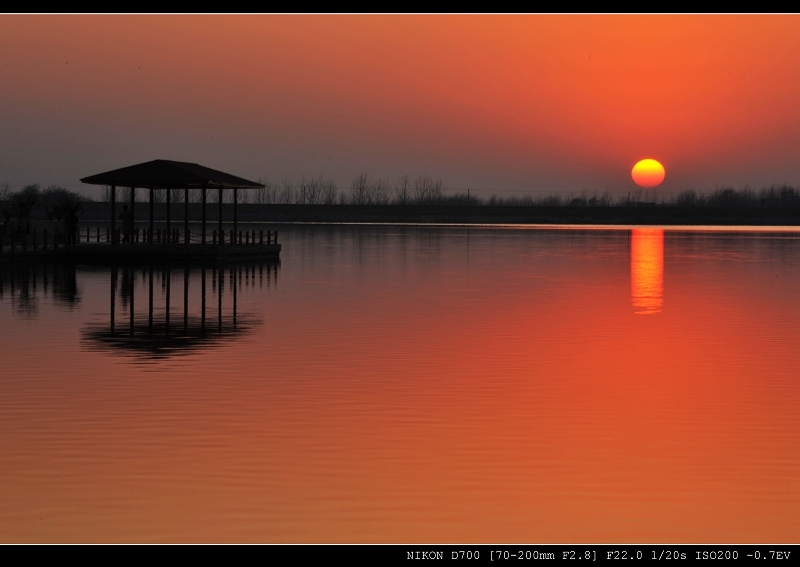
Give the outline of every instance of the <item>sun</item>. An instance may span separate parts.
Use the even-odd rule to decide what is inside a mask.
[[[631,174],[633,181],[638,185],[645,188],[652,188],[661,184],[665,177],[665,170],[662,164],[656,159],[643,159],[637,162],[632,169]]]

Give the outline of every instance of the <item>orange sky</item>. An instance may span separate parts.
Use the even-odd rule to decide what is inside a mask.
[[[447,190],[476,189],[488,194],[637,190],[629,171],[637,160],[650,156],[664,162],[668,175],[659,190],[670,194],[692,187],[705,191],[723,185],[800,184],[800,16],[165,16],[0,16],[0,80],[3,102],[0,112],[0,180],[17,186],[33,182],[79,187],[79,177],[156,158],[192,161],[250,178],[267,175],[276,180],[322,175],[333,178],[344,189],[359,172],[393,181],[403,174],[441,177]]]

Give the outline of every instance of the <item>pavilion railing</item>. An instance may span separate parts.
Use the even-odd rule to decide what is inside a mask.
[[[200,230],[188,231],[178,228],[169,230],[159,229],[137,228],[126,238],[121,232],[121,228],[115,228],[113,233],[110,227],[103,225],[89,225],[80,229],[77,233],[70,235],[63,231],[33,230],[29,233],[15,233],[5,234],[0,231],[0,253],[62,250],[68,246],[82,244],[107,244],[113,241],[121,245],[133,245],[147,243],[159,244],[224,245],[249,246],[277,245],[278,241],[278,231],[248,230],[224,230],[219,234],[217,230],[207,231],[205,240]]]

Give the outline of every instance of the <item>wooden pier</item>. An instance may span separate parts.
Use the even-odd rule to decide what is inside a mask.
[[[86,227],[85,234],[77,230],[77,219],[73,213],[71,229],[66,221],[62,231],[30,233],[30,226],[25,230],[8,234],[8,249],[3,245],[4,230],[0,234],[0,264],[7,263],[50,261],[58,260],[83,264],[149,264],[268,260],[278,259],[281,248],[277,240],[277,231],[240,230],[238,222],[238,191],[265,187],[258,183],[192,163],[163,160],[153,161],[123,168],[81,179],[83,183],[110,187],[110,223],[106,226]],[[149,211],[147,228],[137,230],[135,212],[137,187],[149,191]],[[189,191],[200,191],[202,206],[199,230],[190,230],[189,207]],[[156,192],[164,192],[166,204],[166,225],[164,229],[154,227],[154,204]],[[174,190],[183,194],[183,228],[173,226],[171,196]],[[207,191],[216,191],[218,204],[217,229],[208,231]],[[233,204],[233,223],[226,228],[222,215],[225,190],[230,192]],[[129,188],[129,204],[124,204],[120,216],[116,214],[116,187]],[[116,227],[119,219],[122,226]]]
[[[78,264],[112,265],[117,264],[214,263],[230,261],[279,260],[281,245],[277,243],[278,231],[250,231],[246,234],[229,232],[229,240],[220,239],[215,230],[204,240],[196,233],[184,238],[176,229],[168,239],[166,232],[159,232],[153,239],[154,243],[149,243],[147,231],[136,231],[130,236],[131,243],[120,242],[119,234],[112,238],[110,230],[102,230],[98,227],[88,228],[78,239],[78,243],[66,245],[61,237],[33,234],[13,240],[0,236],[0,264],[55,262],[70,262]],[[193,241],[207,240],[205,244]]]

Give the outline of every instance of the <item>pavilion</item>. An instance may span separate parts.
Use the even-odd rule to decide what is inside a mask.
[[[130,188],[130,214],[134,216],[135,194],[137,188],[149,190],[149,230],[147,234],[147,244],[153,244],[154,204],[154,191],[159,190],[166,190],[166,234],[171,234],[171,189],[184,189],[184,244],[190,244],[189,215],[189,190],[202,190],[202,223],[200,243],[206,245],[207,203],[207,189],[215,189],[219,191],[219,244],[224,243],[225,239],[222,227],[223,190],[233,190],[233,229],[230,240],[231,245],[237,244],[238,224],[238,189],[264,188],[264,185],[196,164],[166,160],[155,160],[130,166],[82,178],[81,183],[110,186],[111,206],[111,244],[118,244],[116,228],[116,187]]]

